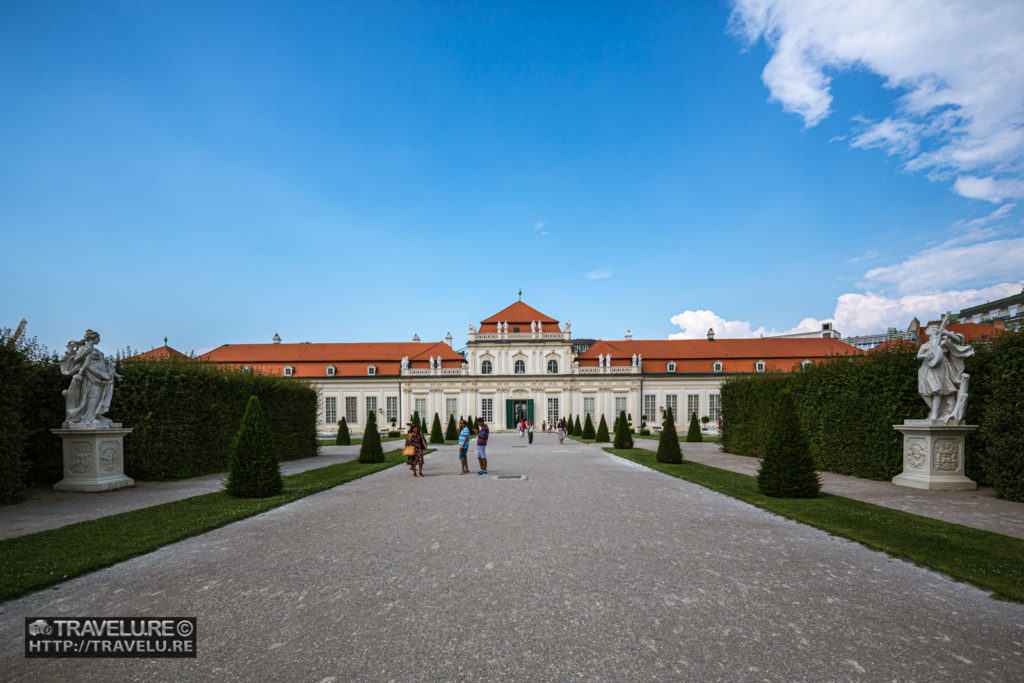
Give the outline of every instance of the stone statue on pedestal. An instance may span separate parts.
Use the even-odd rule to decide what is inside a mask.
[[[895,429],[903,434],[903,471],[891,480],[897,485],[930,490],[974,490],[977,484],[965,476],[965,437],[979,426],[964,424],[969,378],[964,371],[964,359],[974,354],[974,349],[965,343],[964,336],[946,329],[949,316],[948,312],[938,325],[930,325],[926,331],[928,340],[920,346],[917,356],[922,362],[918,372],[918,391],[930,409],[926,419],[906,419],[902,425],[892,425]]]
[[[93,330],[87,330],[82,340],[67,342],[66,351],[59,364],[62,374],[72,377],[70,386],[61,393],[65,396],[66,418],[62,428],[114,428],[114,423],[104,415],[109,409],[113,392],[114,380],[122,377],[116,373],[114,363],[105,357],[97,347],[101,336]]]
[[[536,333],[536,321],[531,320],[531,333]]]
[[[52,429],[62,440],[64,478],[54,485],[54,490],[90,492],[105,491],[134,485],[134,481],[124,474],[123,437],[133,430],[111,420],[104,415],[110,408],[115,379],[123,379],[115,370],[115,366],[96,346],[100,340],[99,333],[87,329],[83,339],[69,342],[59,364],[62,373],[72,378],[69,387],[62,392],[65,399],[66,418],[60,429]]]

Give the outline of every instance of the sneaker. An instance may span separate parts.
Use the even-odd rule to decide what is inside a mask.
[[[478,471],[477,474],[479,476],[484,476],[486,475],[486,471],[480,470],[482,471]]]
[[[463,470],[459,473],[460,475],[469,473],[469,471],[467,470]]]

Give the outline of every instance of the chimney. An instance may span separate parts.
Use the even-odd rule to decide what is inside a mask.
[[[630,330],[627,330],[627,332],[625,336],[625,340],[630,341],[634,338],[633,337]]]
[[[707,335],[708,342],[709,341],[714,341],[715,334],[713,328],[709,328]]]
[[[453,346],[453,338],[450,332],[448,332],[445,338],[445,340],[447,344],[450,348]]]
[[[420,341],[419,335],[414,333],[412,340],[415,343],[419,343]]]
[[[276,332],[272,340],[273,344],[279,344],[281,343],[281,339],[279,335]]]

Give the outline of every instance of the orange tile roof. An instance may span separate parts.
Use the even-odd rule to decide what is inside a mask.
[[[557,320],[540,312],[521,301],[517,301],[499,312],[481,321],[479,332],[496,332],[498,322],[508,322],[510,326],[518,326],[525,329],[520,331],[527,331],[531,321],[538,321],[550,327],[544,331],[560,331]]]
[[[127,358],[122,359],[122,362],[126,361],[145,360],[159,360],[178,359],[176,360],[188,359],[189,357],[173,348],[165,345]]]
[[[946,329],[964,335],[966,341],[977,341],[1001,335],[1006,333],[1004,329],[997,328],[993,326],[980,324],[971,322],[963,323],[950,323],[946,325]],[[919,337],[922,343],[927,340],[926,329],[931,325],[940,325],[942,321],[932,321],[925,325],[921,325],[919,333]]]
[[[367,365],[376,365],[378,375],[398,375],[402,357],[409,356],[410,367],[423,368],[429,367],[429,357],[440,357],[444,368],[460,367],[465,358],[443,342],[371,342],[367,343],[354,343],[226,344],[200,356],[200,360],[237,367],[250,366],[256,371],[273,374],[283,374],[285,366],[292,365],[296,377],[327,377],[327,365],[333,365],[336,369],[335,376],[367,376]]]
[[[682,340],[649,340],[599,341],[577,357],[580,366],[598,366],[598,354],[612,354],[612,366],[627,366],[631,364],[633,354],[642,355],[644,373],[666,372],[666,363],[675,362],[677,373],[698,372],[712,372],[712,364],[716,361],[723,362],[722,372],[753,372],[755,361],[764,361],[767,370],[790,371],[803,360],[819,361],[835,355],[863,355],[864,351],[833,338],[754,338],[750,339]]]

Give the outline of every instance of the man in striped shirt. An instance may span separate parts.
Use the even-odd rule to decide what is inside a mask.
[[[486,447],[489,434],[489,430],[482,417],[477,418],[478,431],[477,442],[477,453],[480,469],[477,474],[480,476],[487,476],[487,466]]]

